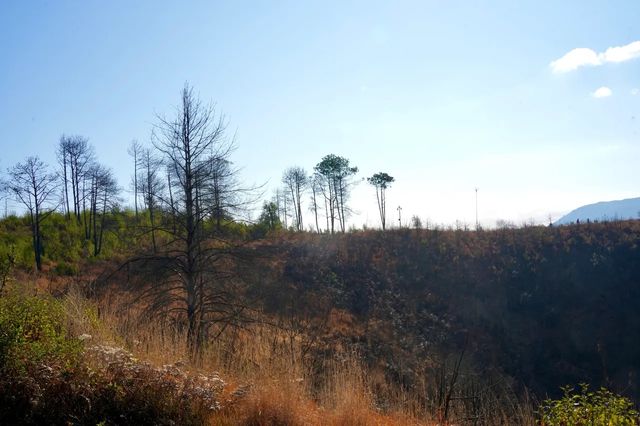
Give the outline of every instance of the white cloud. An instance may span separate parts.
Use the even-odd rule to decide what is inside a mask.
[[[618,63],[623,62],[640,57],[640,41],[635,41],[624,46],[610,47],[605,50],[605,52],[599,53],[589,48],[576,48],[570,51],[560,58],[550,63],[550,67],[554,73],[564,73],[572,71],[584,66],[598,66],[607,63]]]
[[[636,88],[635,88],[631,90],[631,95],[635,96],[640,94],[640,89]]]
[[[603,98],[612,96],[613,93],[611,89],[607,87],[604,86],[599,88],[594,92],[593,91],[592,96],[595,98]]]
[[[640,41],[636,41],[627,45],[619,47],[609,47],[604,53],[599,55],[603,58],[604,62],[610,62],[617,63],[627,61],[635,58],[640,57]]]
[[[554,73],[563,73],[572,71],[582,66],[596,66],[601,64],[601,60],[598,54],[590,48],[577,48],[572,50],[556,61],[552,61],[550,65]]]

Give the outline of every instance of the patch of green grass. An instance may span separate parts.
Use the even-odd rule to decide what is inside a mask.
[[[626,398],[615,394],[604,388],[597,391],[589,391],[588,385],[580,384],[580,390],[576,392],[574,388],[569,386],[562,388],[564,395],[560,400],[545,400],[542,404],[539,411],[542,425],[549,426],[582,425],[599,426],[637,426],[639,421],[639,413],[635,410],[632,402]]]

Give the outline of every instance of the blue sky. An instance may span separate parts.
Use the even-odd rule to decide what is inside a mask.
[[[0,3],[0,166],[2,170],[33,153],[53,164],[55,146],[62,132],[90,137],[100,160],[114,170],[122,186],[127,186],[132,169],[125,149],[133,138],[146,143],[156,113],[169,114],[178,101],[181,87],[188,80],[205,100],[214,101],[238,136],[234,161],[243,168],[244,180],[278,186],[283,169],[296,164],[310,170],[328,152],[345,156],[361,169],[360,178],[383,170],[397,178],[388,195],[389,213],[402,204],[404,218],[413,215],[439,223],[474,222],[474,187],[479,187],[479,215],[486,226],[500,219],[545,221],[583,204],[603,200],[640,196],[637,186],[640,157],[640,94],[640,59],[634,42],[640,40],[640,1],[541,1],[291,2],[10,1]],[[362,182],[353,192],[354,224],[377,225],[374,189]]]

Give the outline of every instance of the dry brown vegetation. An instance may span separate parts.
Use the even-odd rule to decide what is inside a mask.
[[[578,378],[615,387],[635,365],[632,356],[638,346],[634,338],[636,288],[639,224],[631,222],[551,229],[540,227],[489,231],[435,230],[368,231],[336,235],[284,234],[269,239],[245,243],[244,249],[254,254],[231,268],[241,299],[252,303],[244,322],[227,327],[221,335],[209,337],[195,358],[188,348],[184,323],[179,316],[149,315],[139,292],[154,282],[149,269],[114,272],[126,257],[91,260],[73,266],[82,273],[62,277],[54,263],[44,263],[43,272],[33,276],[17,269],[10,284],[54,294],[63,300],[71,336],[92,335],[85,342],[84,361],[98,379],[87,381],[87,369],[68,377],[78,385],[59,385],[63,374],[52,375],[52,389],[77,389],[93,403],[93,420],[117,424],[112,414],[123,410],[127,422],[146,420],[151,423],[270,425],[323,424],[348,425],[371,424],[481,425],[535,424],[536,396],[529,397],[522,383],[532,383],[542,390],[538,397]],[[593,315],[596,306],[609,317],[604,321]],[[39,380],[46,380],[39,369],[34,373]],[[144,413],[136,417],[125,408]]]
[[[54,358],[44,358],[21,373],[12,373],[3,378],[2,392],[15,392],[15,396],[1,395],[3,401],[13,401],[1,411],[3,421],[19,424],[63,423],[104,424],[327,425],[405,425],[466,424],[512,424],[516,419],[501,408],[487,405],[481,421],[471,419],[462,423],[460,413],[452,409],[449,417],[458,421],[444,422],[442,413],[425,411],[420,397],[405,391],[363,364],[361,355],[348,348],[337,349],[320,360],[304,354],[301,334],[293,335],[290,330],[263,322],[230,333],[206,346],[197,360],[190,359],[184,331],[161,321],[140,322],[136,309],[126,309],[125,299],[118,305],[111,297],[108,303],[86,297],[79,287],[72,284],[58,302],[64,313],[65,338],[74,345],[80,342],[83,348],[80,360],[72,366],[56,363]],[[524,417],[517,422],[533,424],[532,407],[520,404]],[[26,285],[20,285],[22,292],[31,293]]]
[[[515,407],[497,407],[491,398],[474,403],[487,405],[476,411],[476,418],[461,419],[466,414],[459,404],[453,404],[448,419],[459,419],[451,423],[442,420],[443,412],[425,410],[422,396],[405,391],[380,373],[365,366],[359,353],[347,347],[336,347],[321,358],[311,357],[304,347],[310,337],[280,325],[268,324],[264,321],[228,333],[207,345],[197,360],[190,360],[184,332],[177,327],[160,320],[141,322],[137,310],[123,300],[117,302],[111,297],[102,302],[89,301],[76,289],[66,295],[65,304],[75,335],[91,334],[91,359],[96,363],[95,348],[102,357],[97,359],[109,365],[114,354],[122,358],[115,364],[121,370],[132,369],[130,359],[143,360],[144,380],[154,382],[152,370],[164,380],[169,369],[178,368],[187,377],[219,377],[223,384],[218,391],[214,410],[204,411],[207,422],[213,424],[270,425],[368,425],[513,424],[516,414],[518,424],[534,424],[532,406],[514,399]],[[100,320],[97,324],[83,313],[92,311],[88,306],[94,306],[100,313]],[[423,392],[438,392],[437,388],[428,384],[436,381],[424,380]],[[334,318],[336,328],[347,326],[345,318]],[[107,348],[127,348],[122,350]]]

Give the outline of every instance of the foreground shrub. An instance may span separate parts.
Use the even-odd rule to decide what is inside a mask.
[[[561,399],[544,401],[540,409],[541,423],[546,426],[579,426],[583,425],[598,426],[635,426],[639,424],[639,413],[633,409],[633,403],[626,398],[615,394],[604,388],[594,392],[589,391],[587,384],[580,384],[580,392],[574,392],[574,388],[568,386],[563,388],[564,395]]]
[[[226,383],[216,374],[188,374],[175,364],[156,367],[134,358],[132,354],[118,347],[93,345],[83,351],[83,342],[92,341],[92,336],[85,334],[75,338],[68,333],[67,327],[71,322],[62,302],[51,298],[11,296],[0,298],[0,424],[58,425],[77,424],[197,425],[206,424],[210,416],[221,409],[221,395]]]
[[[220,401],[225,383],[216,372],[209,374],[188,374],[179,363],[156,367],[147,362],[139,360],[122,348],[103,345],[89,347],[87,353],[92,365],[96,366],[100,380],[94,392],[94,397],[100,396],[99,405],[103,406],[101,414],[106,417],[126,419],[127,424],[178,424],[182,425],[203,424],[209,417],[222,408]]]
[[[78,362],[82,347],[81,342],[67,335],[65,310],[60,302],[51,298],[29,297],[11,295],[0,299],[0,371],[4,374],[26,374],[27,370],[46,364],[56,364],[64,369],[71,368]]]
[[[80,364],[82,351],[82,343],[67,333],[65,312],[61,303],[54,299],[13,294],[0,298],[0,424],[34,424],[43,422],[53,424],[63,422],[56,419],[69,404],[86,406],[84,399],[74,397],[79,392],[68,392],[71,385],[70,378],[74,376]],[[38,414],[46,412],[43,417]]]

